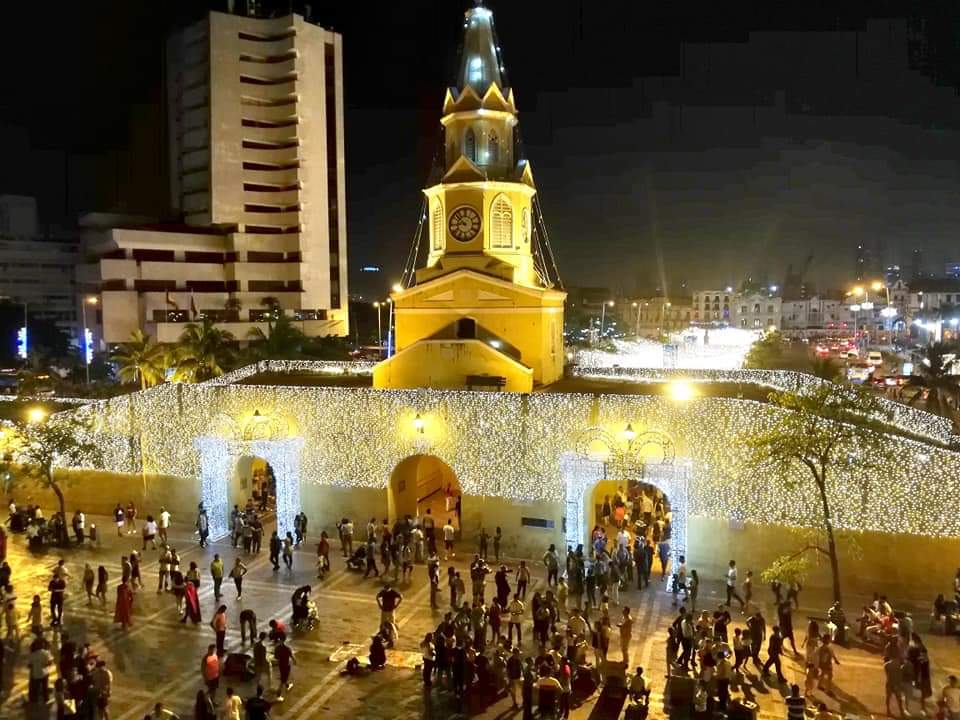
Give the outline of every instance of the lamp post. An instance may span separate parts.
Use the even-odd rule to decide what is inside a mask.
[[[599,336],[600,340],[602,340],[604,329],[605,315],[605,311],[607,306],[613,307],[615,301],[611,300],[603,303],[602,308],[600,326]]]
[[[373,304],[377,311],[378,329],[378,349],[381,353],[382,351],[383,340],[382,335],[382,330],[381,309],[382,303],[376,300]]]
[[[90,384],[90,359],[91,355],[90,348],[90,335],[87,325],[86,304],[96,305],[98,301],[97,297],[93,296],[83,298],[81,305],[82,310],[83,340],[82,344],[84,356],[86,379],[87,386]]]

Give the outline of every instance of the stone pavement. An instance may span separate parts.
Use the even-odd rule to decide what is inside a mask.
[[[323,581],[315,579],[315,531],[306,545],[296,553],[293,571],[272,572],[267,551],[243,559],[249,568],[242,600],[237,602],[232,582],[225,579],[223,603],[229,608],[228,650],[240,650],[239,610],[250,607],[258,616],[258,629],[266,629],[269,618],[290,619],[290,594],[301,584],[312,584],[321,619],[318,629],[307,633],[291,632],[290,644],[297,656],[292,689],[273,711],[276,718],[448,718],[460,711],[451,695],[437,688],[425,695],[417,672],[419,640],[436,626],[446,608],[430,611],[425,567],[417,565],[412,583],[398,585],[405,599],[398,613],[400,638],[385,670],[357,677],[341,676],[342,663],[353,654],[364,655],[379,618],[374,596],[381,584],[346,569],[334,540],[332,573]],[[115,720],[140,720],[158,698],[185,718],[192,717],[192,702],[200,685],[199,660],[214,637],[208,623],[215,607],[208,567],[214,552],[219,552],[227,569],[241,552],[224,540],[201,550],[188,525],[174,523],[170,543],[179,550],[183,570],[195,560],[203,573],[200,596],[204,622],[197,626],[181,625],[170,593],[157,594],[157,551],[143,551],[144,588],[136,594],[133,625],[126,633],[112,622],[120,556],[141,545],[138,537],[117,537],[107,518],[96,520],[103,529],[100,548],[71,548],[63,552],[70,574],[64,627],[76,643],[90,642],[115,674],[110,716]],[[654,691],[650,717],[662,717],[666,629],[676,613],[662,584],[656,583],[649,590],[623,592],[622,601],[633,607],[634,629],[629,668],[642,664]],[[840,648],[835,681],[842,706],[828,698],[833,708],[864,714],[884,714],[882,670],[878,652]],[[59,553],[34,554],[27,551],[23,535],[11,536],[8,552],[24,635],[31,596],[38,592],[43,598],[45,623],[49,622],[46,585]],[[28,679],[24,660],[28,643],[23,642],[18,653],[8,652],[2,679],[0,717],[20,717]],[[956,638],[925,635],[934,669],[933,684],[936,695],[950,673],[960,674],[960,652]],[[782,689],[748,674],[745,688],[734,693],[758,700],[763,718],[785,718]],[[83,563],[104,564],[110,574],[107,606],[88,605],[81,584]],[[821,615],[828,598],[806,591],[794,619],[801,637],[809,614]],[[721,601],[721,585],[702,584],[698,608],[713,609]],[[501,700],[479,716],[483,718],[512,718],[509,700]],[[789,654],[783,667],[788,679],[802,685],[803,667]],[[570,714],[575,718],[598,718],[595,696]],[[528,598],[545,584],[542,568],[536,567]],[[468,550],[453,563],[465,574],[471,555]],[[251,682],[233,684],[243,698],[252,692]],[[926,630],[926,614],[915,613],[918,629]],[[611,659],[619,659],[619,642],[611,642]],[[531,628],[524,627],[525,650],[530,650]],[[769,622],[774,610],[769,604],[762,609]],[[56,653],[57,637],[48,631]],[[739,614],[733,626],[741,626]]]

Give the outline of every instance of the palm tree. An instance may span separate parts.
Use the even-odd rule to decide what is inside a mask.
[[[137,329],[131,333],[130,341],[119,345],[112,355],[112,359],[118,363],[118,372],[121,383],[139,383],[142,390],[162,382],[168,365],[168,354],[165,348],[155,343],[152,338],[141,330]]]
[[[957,361],[956,355],[958,351],[958,347],[942,342],[933,342],[925,348],[923,361],[915,366],[915,374],[911,376],[906,385],[927,390],[926,408],[929,412],[953,419],[956,424],[957,415],[958,392],[960,392],[960,376],[952,373],[953,366]],[[909,403],[914,404],[923,393],[917,393]]]
[[[260,327],[252,327],[248,333],[248,337],[252,342],[251,353],[260,359],[294,359],[301,355],[305,337],[302,331],[293,325],[286,315],[281,314],[274,320],[268,320],[268,330],[266,334]]]
[[[179,339],[175,352],[176,359],[176,368],[174,379],[185,382],[200,382],[223,374],[225,366],[229,365],[235,352],[231,345],[234,341],[234,337],[230,332],[217,328],[210,318],[204,317],[202,324],[188,323]]]

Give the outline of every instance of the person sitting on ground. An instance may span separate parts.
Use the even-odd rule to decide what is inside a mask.
[[[370,669],[382,669],[386,664],[386,655],[383,636],[379,633],[372,636],[369,652]]]
[[[630,696],[634,703],[642,703],[649,706],[650,690],[646,685],[646,682],[643,676],[643,668],[639,666],[635,670],[635,675],[631,678],[629,688]]]
[[[309,605],[312,588],[307,584],[296,589],[291,597],[292,607],[292,623],[297,623],[307,619],[309,615]]]

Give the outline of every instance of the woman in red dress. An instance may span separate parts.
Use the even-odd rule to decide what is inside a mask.
[[[195,624],[199,623],[201,620],[200,606],[196,587],[193,582],[186,582],[184,588],[185,612],[183,617],[180,622],[185,624],[188,618]]]
[[[115,623],[120,623],[125,630],[131,623],[132,610],[134,595],[127,581],[123,581],[117,588],[117,595],[114,620]]]

